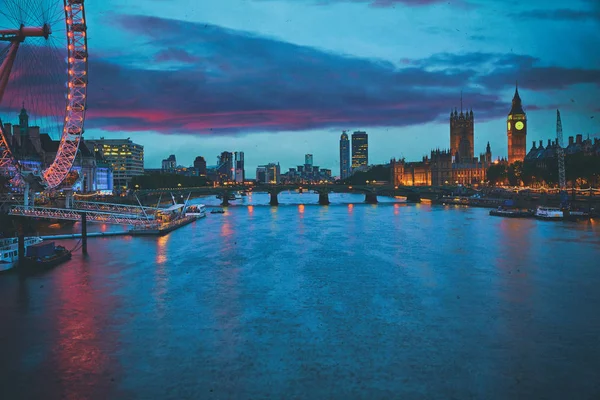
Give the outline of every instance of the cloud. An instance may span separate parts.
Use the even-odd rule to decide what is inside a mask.
[[[187,52],[186,50],[172,47],[164,49],[155,54],[154,59],[157,62],[170,62],[193,63],[198,61],[198,57],[196,57]]]
[[[447,0],[305,0],[306,3],[311,3],[314,5],[329,5],[339,3],[360,3],[367,4],[372,7],[379,7],[383,8],[390,7],[394,7],[398,5],[417,7],[444,4],[448,3]],[[454,2],[456,4],[464,4],[464,2],[459,0]],[[254,0],[257,1],[270,1],[268,0]]]
[[[132,34],[143,35],[160,50],[162,45],[173,55],[173,42],[187,51],[186,59],[195,59],[193,66],[175,72],[155,69],[151,70],[119,65],[98,60],[90,66],[90,77],[94,77],[90,88],[89,127],[137,131],[151,130],[166,133],[219,133],[256,132],[336,127],[349,124],[356,126],[396,126],[411,125],[436,120],[441,114],[445,115],[458,96],[455,89],[474,75],[473,70],[432,71],[410,66],[399,69],[389,62],[348,57],[215,26],[140,16],[120,16],[117,21]],[[482,116],[489,112],[495,113],[505,105],[494,95],[474,94],[482,106]],[[152,31],[145,30],[145,26],[154,26]]]
[[[473,105],[477,104],[477,116],[479,121],[505,115],[510,99],[499,98],[499,91],[513,85],[518,78],[520,87],[534,89],[559,88],[578,83],[596,83],[599,71],[537,66],[540,60],[532,56],[475,52],[460,54],[443,53],[419,60],[405,60],[401,68],[389,62],[346,56],[207,24],[192,23],[145,16],[119,16],[116,21],[132,34],[145,36],[157,49],[157,54],[180,54],[176,58],[190,61],[190,65],[176,72],[156,69],[150,70],[98,61],[90,67],[90,76],[95,77],[90,88],[89,126],[112,130],[155,131],[164,133],[225,134],[245,132],[285,131],[348,126],[407,126],[445,119],[450,108],[458,102],[460,87],[465,89],[464,97]]]
[[[565,9],[555,9],[551,10],[545,9],[535,9],[537,10],[524,11],[517,13],[512,13],[511,16],[513,17],[533,19],[551,20],[558,21],[556,20],[571,21],[598,20],[600,21],[600,10],[587,10]]]
[[[144,66],[149,54],[137,54],[141,61],[121,65],[107,59],[90,56],[87,127],[118,131],[153,131],[165,134],[220,134],[356,127],[408,126],[446,119],[451,108],[458,104],[462,87],[467,106],[475,106],[478,122],[506,115],[510,100],[502,92],[518,79],[520,87],[538,90],[560,88],[579,83],[600,83],[600,71],[542,66],[538,58],[522,55],[476,52],[456,54],[442,53],[423,59],[403,59],[399,66],[385,61],[346,56],[208,24],[192,23],[145,16],[116,16],[115,21],[130,35],[141,36],[144,41],[151,44],[150,58],[160,61]],[[174,69],[161,66],[172,62],[185,64]],[[52,90],[64,94],[64,80]]]
[[[540,59],[526,55],[476,52],[462,54],[442,53],[420,60],[414,60],[413,65],[419,66],[430,69],[469,68],[481,72],[473,78],[472,83],[491,90],[497,90],[512,86],[518,81],[520,87],[533,90],[564,89],[571,85],[582,84],[591,84],[600,86],[600,69],[569,68],[543,65]]]

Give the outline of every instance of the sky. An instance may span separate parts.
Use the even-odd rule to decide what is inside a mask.
[[[145,168],[159,168],[161,160],[175,153],[179,165],[189,166],[199,154],[213,166],[220,151],[245,151],[247,177],[253,177],[257,165],[280,161],[282,172],[304,162],[304,153],[314,154],[314,163],[339,175],[339,138],[342,131],[365,130],[369,135],[369,163],[386,163],[393,157],[416,161],[432,149],[449,147],[449,112],[462,106],[473,110],[475,118],[475,154],[483,153],[489,140],[494,158],[507,156],[506,119],[517,81],[528,119],[528,143],[555,137],[556,109],[560,108],[565,136],[579,134],[600,136],[600,0],[553,1],[477,0],[130,0],[86,1],[90,61],[86,138],[129,138],[145,147]]]

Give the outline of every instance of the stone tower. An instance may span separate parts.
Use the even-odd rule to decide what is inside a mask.
[[[507,118],[508,157],[509,164],[518,161],[523,161],[526,155],[526,150],[527,120],[525,111],[523,109],[517,86],[512,101],[512,106]]]
[[[462,107],[462,94],[461,97],[461,108],[460,115],[456,109],[450,113],[450,154],[455,157],[454,162],[472,162],[474,155],[474,118],[472,110],[463,112]]]

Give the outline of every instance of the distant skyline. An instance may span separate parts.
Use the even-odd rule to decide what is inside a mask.
[[[565,136],[579,134],[600,136],[600,54],[600,2],[595,0],[563,1],[511,1],[465,0],[452,2],[433,0],[178,0],[86,1],[90,57],[89,111],[86,126],[86,138],[129,138],[145,146],[145,166],[159,169],[161,160],[175,153],[179,164],[190,165],[199,154],[212,166],[221,151],[245,151],[246,168],[252,175],[257,165],[279,161],[285,168],[303,163],[305,153],[313,153],[315,164],[339,173],[339,137],[343,130],[369,133],[369,164],[386,163],[392,156],[418,161],[433,148],[449,148],[449,111],[460,107],[461,89],[465,109],[473,109],[475,117],[475,154],[483,153],[489,140],[494,157],[507,155],[506,122],[516,81],[529,118],[528,150],[532,141],[555,137],[555,110],[560,107]]]

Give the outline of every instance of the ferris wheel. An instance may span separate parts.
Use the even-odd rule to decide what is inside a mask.
[[[0,173],[10,177],[15,184],[23,184],[23,175],[27,172],[35,174],[47,190],[57,188],[65,179],[71,170],[77,154],[85,122],[88,61],[84,0],[0,0],[0,115],[2,122],[0,132]],[[19,111],[42,133],[59,142],[55,157],[48,167],[40,171],[33,171],[11,146],[10,134],[2,124],[14,122],[8,118],[16,118]]]

